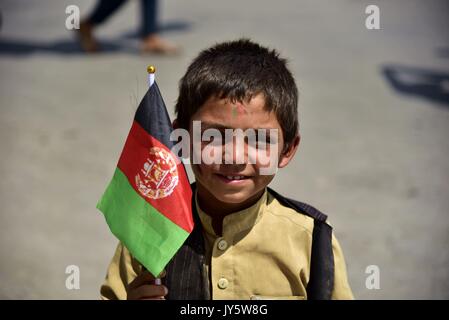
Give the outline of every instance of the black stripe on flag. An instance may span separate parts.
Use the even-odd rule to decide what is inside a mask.
[[[156,82],[151,86],[148,90],[141,102],[136,112],[134,120],[149,134],[171,149],[174,144],[169,137],[173,129],[171,123],[166,107]]]

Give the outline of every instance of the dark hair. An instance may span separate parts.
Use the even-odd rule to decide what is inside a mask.
[[[241,102],[248,101],[256,95],[262,93],[265,99],[265,107],[267,111],[274,111],[283,131],[284,140],[286,148],[292,143],[298,132],[298,113],[297,108],[298,92],[293,76],[286,66],[287,61],[279,56],[277,51],[269,49],[247,39],[242,39],[234,41],[221,43],[203,51],[193,60],[179,84],[179,95],[176,105],[175,110],[179,127],[188,129],[190,125],[190,120],[192,116],[211,96],[215,96]]]

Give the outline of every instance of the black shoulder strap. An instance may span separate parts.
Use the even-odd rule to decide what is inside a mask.
[[[312,247],[311,262],[309,283],[306,288],[309,300],[330,300],[334,286],[334,259],[332,247],[332,228],[326,223],[315,219],[312,240]]]
[[[326,222],[327,216],[315,208],[307,204],[284,197],[279,194],[270,188],[267,190],[283,205],[291,208],[301,213],[308,215],[314,219],[314,225],[312,237],[312,245],[311,262],[309,282],[306,289],[309,300],[330,300],[332,294],[334,283],[334,259],[332,247],[332,228]]]
[[[285,206],[293,209],[309,216],[316,220],[318,220],[324,222],[327,220],[327,215],[321,212],[315,208],[305,203],[301,202],[291,199],[285,197],[276,192],[272,189],[271,188],[267,188],[269,193],[273,195],[281,204]]]

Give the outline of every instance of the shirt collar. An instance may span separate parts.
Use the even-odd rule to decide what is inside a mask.
[[[256,203],[249,207],[240,211],[235,212],[228,215],[224,218],[223,223],[223,237],[232,236],[242,231],[252,228],[260,219],[267,205],[267,188],[265,188],[264,193]],[[199,207],[197,191],[195,191],[195,203],[200,220],[204,229],[208,234],[212,236],[217,237],[214,230],[212,226],[212,218],[207,214]]]

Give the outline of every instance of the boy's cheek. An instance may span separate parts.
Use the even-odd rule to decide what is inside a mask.
[[[265,187],[274,179],[275,175],[259,175],[258,178],[258,182],[256,182],[257,185],[261,187]]]
[[[262,176],[266,175],[270,176],[276,174],[278,169],[279,157],[277,146],[270,146],[263,148],[249,148],[248,150],[249,162],[256,165],[257,173]]]

